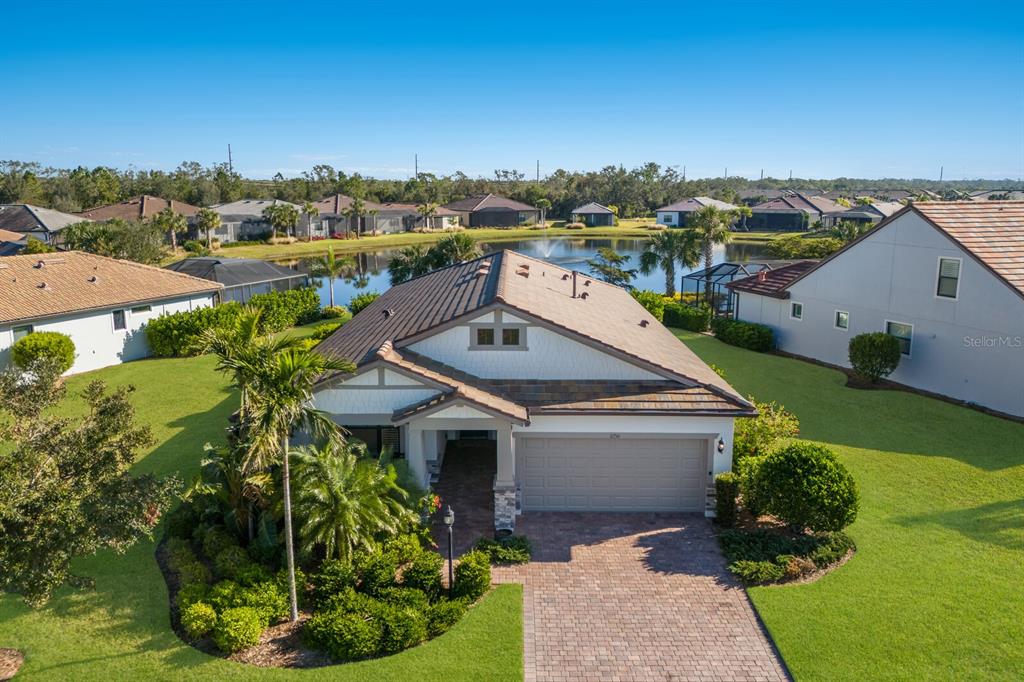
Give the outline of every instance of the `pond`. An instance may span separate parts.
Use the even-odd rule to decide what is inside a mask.
[[[479,244],[484,254],[509,249],[571,269],[589,273],[587,261],[594,258],[601,247],[609,247],[630,258],[627,268],[637,268],[646,239],[547,238],[530,239]],[[385,292],[390,286],[387,263],[401,248],[368,251],[350,255],[357,262],[347,277],[337,279],[334,285],[335,303],[345,305],[356,294],[367,291]],[[714,250],[714,264],[729,261],[741,262],[767,258],[763,244],[739,242],[716,246]],[[638,288],[664,291],[665,279],[664,271],[659,270],[646,275],[639,273],[632,283]],[[329,302],[328,281],[324,279],[316,283],[325,306]],[[282,262],[304,273],[309,271],[308,260]],[[677,271],[677,279],[685,273]]]

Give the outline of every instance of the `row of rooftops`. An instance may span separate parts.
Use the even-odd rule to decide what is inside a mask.
[[[840,204],[827,197],[817,195],[813,196],[790,191],[768,199],[751,207],[753,213],[789,213],[800,212],[815,215],[856,218],[867,218],[878,219],[890,216],[903,207],[903,203],[891,201],[874,201],[849,207]],[[696,211],[706,206],[713,206],[722,210],[735,210],[739,206],[707,197],[700,196],[690,198],[661,207],[657,212],[674,212],[687,213]]]

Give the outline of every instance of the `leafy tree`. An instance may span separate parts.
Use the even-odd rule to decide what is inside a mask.
[[[94,254],[148,264],[157,264],[162,260],[164,253],[163,232],[149,223],[112,219],[104,222],[95,222],[85,221],[68,226],[62,232],[63,243],[68,249],[85,251]]]
[[[123,552],[143,538],[148,538],[162,513],[169,505],[179,482],[173,478],[157,478],[151,474],[133,475],[130,471],[141,450],[154,442],[148,427],[136,426],[134,408],[128,398],[132,388],[123,386],[110,393],[101,381],[91,382],[82,394],[87,407],[86,415],[76,420],[52,413],[65,394],[55,365],[40,362],[26,370],[10,369],[0,375],[0,414],[5,415],[0,430],[0,522],[0,588],[16,591],[32,606],[44,604],[55,588],[65,583],[87,581],[70,575],[71,561],[107,548]]]
[[[187,219],[182,215],[176,213],[169,207],[164,209],[150,219],[150,221],[154,228],[163,233],[169,234],[173,252],[177,253],[177,233],[187,231]]]
[[[552,202],[548,199],[544,197],[534,200],[534,205],[541,210],[541,218],[540,223],[542,227],[546,227],[546,219],[547,213],[552,207]]]
[[[336,258],[332,246],[328,246],[327,254],[325,256],[311,260],[311,273],[315,276],[327,278],[329,283],[329,306],[335,307],[334,288],[334,284],[337,278],[342,276],[345,270],[355,265],[355,261],[350,258]]]
[[[308,238],[312,240],[312,222],[315,217],[319,216],[319,210],[311,201],[305,201],[302,206],[302,213],[306,218],[306,222],[308,234]]]
[[[278,231],[283,231],[286,236],[291,236],[298,222],[300,216],[298,208],[293,205],[286,203],[275,203],[263,209],[263,215],[271,225],[276,238]]]
[[[196,225],[200,233],[205,233],[206,239],[206,245],[208,250],[212,250],[212,235],[221,225],[221,215],[216,211],[209,208],[203,208],[197,213],[196,220]]]
[[[434,269],[472,260],[481,256],[482,252],[472,237],[464,232],[455,232],[447,235],[438,240],[429,250],[431,260]]]
[[[737,469],[740,462],[745,458],[765,455],[786,438],[793,438],[799,435],[799,419],[776,402],[760,403],[750,399],[755,405],[758,413],[756,417],[737,420],[735,424],[733,451],[733,469]]]
[[[413,245],[402,249],[390,260],[388,268],[390,281],[393,286],[425,274],[433,269],[434,257],[423,245]]]
[[[299,533],[302,551],[309,552],[318,546],[323,548],[328,559],[335,558],[350,562],[356,549],[375,550],[382,537],[396,534],[416,521],[416,515],[402,503],[408,495],[397,483],[397,475],[393,466],[383,466],[377,460],[365,456],[365,449],[354,445],[330,442],[320,448],[302,448],[294,453],[296,486],[295,513],[300,522]]]
[[[637,269],[626,269],[631,257],[617,253],[612,247],[599,247],[596,258],[587,261],[592,273],[601,280],[625,288],[631,288],[631,283],[637,273]]]
[[[665,295],[672,298],[675,294],[675,275],[677,262],[684,269],[694,267],[699,261],[699,247],[695,232],[688,230],[668,229],[656,233],[646,243],[640,258],[640,271],[644,274],[649,274],[660,267],[665,273]]]
[[[62,374],[73,366],[75,355],[75,347],[71,338],[67,335],[58,332],[46,331],[38,331],[27,335],[20,339],[11,346],[10,355],[15,364],[24,369],[28,369],[40,361],[45,361],[53,364],[58,374]]]
[[[51,253],[56,251],[56,248],[30,235],[26,240],[25,248],[21,252],[25,254],[34,254]]]

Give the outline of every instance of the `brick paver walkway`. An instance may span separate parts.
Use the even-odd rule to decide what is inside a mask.
[[[495,582],[521,582],[524,586],[525,682],[629,681],[648,682],[695,680],[784,680],[788,677],[743,591],[728,575],[709,521],[698,515],[534,513],[521,515],[516,529],[535,543],[534,561],[525,566],[494,568]]]

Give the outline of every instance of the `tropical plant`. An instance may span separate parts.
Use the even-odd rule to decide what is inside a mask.
[[[355,233],[357,240],[362,233],[362,218],[368,214],[365,204],[359,197],[354,197],[347,208],[342,210],[342,214],[347,218],[350,229],[353,219],[355,223]]]
[[[29,236],[26,239],[26,243],[21,253],[26,254],[34,254],[51,253],[56,251],[56,248],[35,237]]]
[[[221,225],[221,217],[218,212],[210,208],[202,208],[196,215],[196,226],[199,232],[205,234],[206,240],[206,246],[208,250],[212,249],[212,235]]]
[[[305,201],[302,206],[302,214],[306,217],[307,239],[312,240],[312,220],[320,214],[319,210],[311,201]]]
[[[460,232],[446,235],[440,239],[430,248],[429,253],[432,264],[432,270],[471,260],[479,257],[483,254],[475,241],[468,233]]]
[[[187,231],[187,220],[184,216],[176,213],[169,207],[162,210],[150,219],[150,221],[154,228],[161,232],[169,235],[173,253],[177,251],[177,233]]]
[[[416,514],[403,503],[407,494],[396,484],[395,468],[382,466],[377,460],[365,456],[365,449],[353,444],[328,443],[319,448],[302,448],[294,452],[296,489],[295,514],[300,521],[298,532],[301,550],[308,553],[316,547],[322,547],[327,558],[350,561],[357,549],[373,550],[378,548],[381,538],[397,533],[417,520]]]
[[[315,276],[328,278],[329,287],[329,304],[332,308],[335,306],[334,289],[334,284],[337,278],[341,277],[346,269],[355,265],[355,261],[350,258],[336,258],[332,246],[328,246],[327,254],[325,256],[311,260],[311,273]]]
[[[439,204],[428,202],[417,206],[417,212],[422,219],[423,227],[429,229],[430,227],[430,219],[436,214]]]
[[[423,245],[413,245],[402,249],[390,260],[388,268],[390,281],[393,286],[425,274],[433,269],[433,256]],[[359,312],[353,309],[353,313]]]
[[[267,498],[272,494],[273,478],[267,471],[246,469],[247,452],[243,447],[227,446],[215,447],[207,443],[204,447],[206,457],[200,462],[201,472],[184,496],[188,500],[203,498],[215,502],[217,510],[222,510],[225,524],[235,527],[239,534],[246,533],[251,541],[255,536],[254,523],[255,509],[266,505]]]
[[[375,291],[371,291],[358,294],[351,299],[349,303],[348,308],[351,314],[354,315],[363,310],[377,299],[381,294]]]
[[[294,229],[298,222],[300,216],[299,209],[290,203],[276,202],[263,209],[263,216],[271,224],[275,238],[279,231],[284,231],[286,236],[291,236]]]
[[[858,238],[872,229],[874,225],[870,223],[865,223],[846,220],[838,222],[830,231],[830,235],[835,238],[840,240],[844,243],[848,243]]]
[[[743,213],[749,214],[750,209],[745,207],[735,210],[724,210],[712,205],[706,205],[694,212],[687,224],[689,229],[694,231],[703,251],[704,266],[707,274],[705,281],[705,295],[710,301],[712,290],[712,284],[710,276],[710,270],[713,264],[713,249],[715,245],[729,243],[732,238],[730,227]]]
[[[675,297],[675,281],[676,265],[679,264],[684,270],[696,266],[700,259],[699,245],[696,233],[691,230],[666,230],[655,233],[646,243],[639,262],[640,270],[643,274],[649,274],[660,267],[665,272],[665,296]]]
[[[595,258],[586,261],[591,271],[600,279],[611,284],[629,289],[632,281],[636,276],[638,270],[626,268],[631,256],[619,254],[612,247],[599,247]]]

